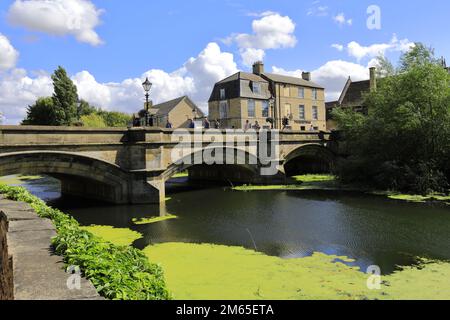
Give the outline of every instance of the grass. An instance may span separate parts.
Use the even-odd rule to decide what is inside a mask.
[[[301,175],[292,177],[289,179],[292,183],[291,184],[271,185],[246,185],[233,187],[233,190],[240,191],[268,191],[279,190],[283,191],[296,190],[340,190],[345,188],[337,183],[335,176],[329,175],[317,175]]]
[[[180,172],[182,173],[178,173],[172,176],[171,178],[185,178],[189,176],[188,172]]]
[[[155,223],[168,220],[174,219],[178,219],[178,217],[177,216],[168,214],[169,215],[155,217],[147,218],[140,218],[142,219],[133,218],[132,220],[135,225],[143,225]]]

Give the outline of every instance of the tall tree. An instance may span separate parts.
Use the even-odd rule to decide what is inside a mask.
[[[422,66],[428,64],[438,64],[438,59],[435,58],[434,49],[426,47],[423,43],[417,42],[410,50],[402,55],[400,59],[400,64],[399,68],[402,73],[414,67],[418,66]]]
[[[59,66],[52,76],[53,83],[54,89],[54,93],[52,97],[56,115],[58,124],[61,125],[70,125],[77,120],[78,115],[77,112],[77,105],[78,99],[77,88],[72,81],[68,76],[66,70],[60,66]]]

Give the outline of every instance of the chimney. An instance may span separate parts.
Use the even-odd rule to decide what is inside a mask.
[[[309,72],[302,72],[302,79],[307,81],[311,81],[311,73]]]
[[[259,76],[263,74],[264,72],[264,63],[262,61],[258,61],[253,64],[253,72],[255,75],[259,75]]]
[[[375,67],[372,67],[368,70],[370,70],[370,91],[373,91],[377,89],[376,69]]]

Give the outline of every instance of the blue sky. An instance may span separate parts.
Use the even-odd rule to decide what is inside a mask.
[[[0,34],[7,49],[12,46],[17,54],[12,57],[6,56],[6,50],[0,51],[0,110],[6,117],[6,122],[15,122],[24,115],[25,108],[35,97],[49,93],[48,75],[60,64],[66,68],[79,87],[80,95],[105,108],[131,112],[139,107],[141,100],[138,84],[144,75],[154,79],[155,85],[152,98],[157,102],[186,93],[192,96],[199,105],[205,109],[210,84],[236,69],[248,70],[249,66],[243,62],[243,51],[250,50],[249,59],[263,55],[267,70],[296,75],[301,70],[313,71],[314,79],[327,87],[329,100],[334,98],[347,77],[361,78],[378,49],[395,61],[409,43],[418,41],[434,47],[437,55],[450,58],[450,42],[448,38],[450,2],[445,0],[425,1],[387,1],[337,0],[331,1],[253,0],[131,1],[107,0],[53,0],[55,13],[49,16],[38,12],[42,7],[42,0],[0,1]],[[368,30],[366,23],[368,18],[367,9],[373,3],[381,9],[381,30]],[[78,24],[69,29],[57,22],[64,17],[64,13],[71,17],[79,15]],[[255,20],[260,32],[251,27]],[[15,101],[11,98],[18,95],[25,96]],[[60,8],[65,1],[66,7]]]

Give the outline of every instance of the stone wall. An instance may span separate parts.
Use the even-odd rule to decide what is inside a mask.
[[[51,247],[51,238],[57,234],[51,220],[40,218],[28,204],[5,199],[0,196],[0,232],[1,246],[0,299],[31,300],[82,300],[101,299],[91,282],[83,278],[80,279],[80,288],[70,289],[67,284],[70,276],[64,269],[64,264],[61,257],[55,255]]]
[[[8,251],[7,236],[8,224],[6,216],[0,211],[0,300],[13,300],[13,284],[12,261],[12,257],[9,256]],[[0,200],[3,198],[0,194]]]

